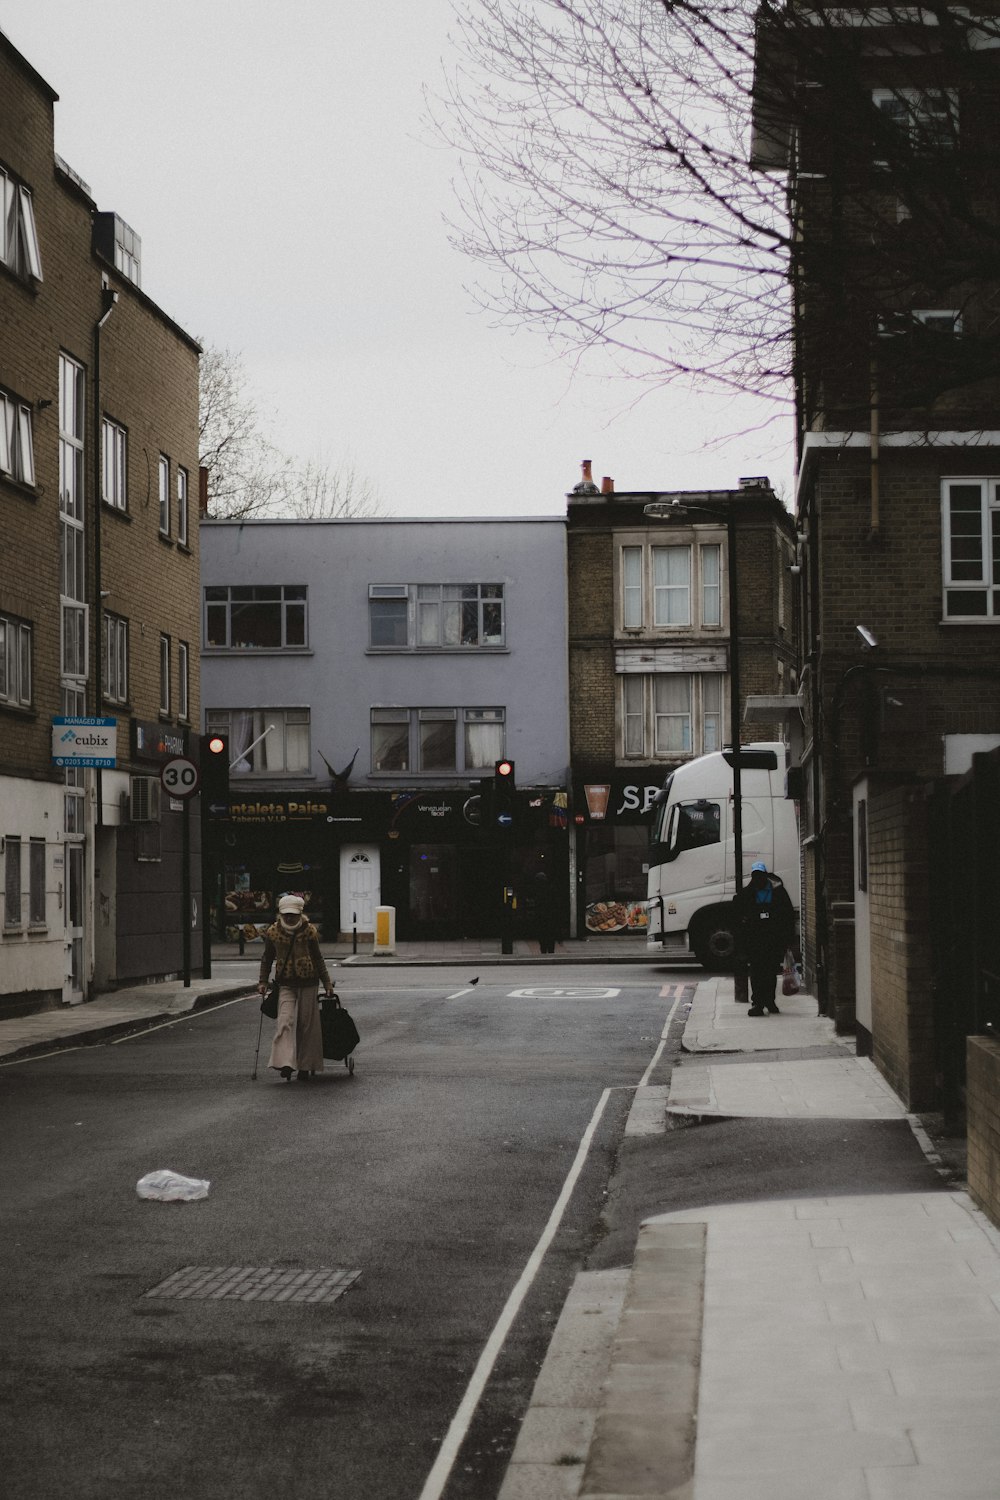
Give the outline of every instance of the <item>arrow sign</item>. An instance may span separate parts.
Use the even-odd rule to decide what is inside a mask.
[[[513,818],[511,814],[507,813],[501,813],[497,815],[497,822],[499,826],[506,827],[511,826],[513,822]]]

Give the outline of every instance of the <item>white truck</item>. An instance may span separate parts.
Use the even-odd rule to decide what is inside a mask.
[[[651,952],[676,944],[686,933],[689,949],[706,969],[724,969],[732,965],[736,947],[731,904],[735,894],[734,861],[732,751],[724,750],[699,757],[670,773],[654,803],[648,876],[648,913],[647,946]],[[744,885],[754,861],[765,861],[769,871],[781,876],[797,914],[800,906],[800,855],[795,802],[785,796],[785,745],[777,742],[746,745],[741,748],[742,856]]]

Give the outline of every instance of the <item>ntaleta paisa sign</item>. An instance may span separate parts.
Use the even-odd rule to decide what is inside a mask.
[[[117,762],[117,722],[116,718],[76,717],[54,717],[52,721],[52,763],[58,767],[115,769]]]

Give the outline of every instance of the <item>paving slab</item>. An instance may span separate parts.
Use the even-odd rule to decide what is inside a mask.
[[[781,1118],[907,1119],[906,1107],[868,1059],[838,1053],[828,1059],[760,1063],[750,1062],[717,1066],[687,1063],[673,1070],[667,1107],[669,1113],[702,1116]]]
[[[732,975],[715,975],[699,982],[684,1029],[682,1045],[687,1052],[746,1052],[794,1049],[825,1045],[843,1052],[852,1052],[854,1046],[837,1037],[832,1019],[819,1016],[817,998],[805,992],[791,997],[776,996],[780,1014],[749,1017],[747,1004],[736,1004],[734,983]]]

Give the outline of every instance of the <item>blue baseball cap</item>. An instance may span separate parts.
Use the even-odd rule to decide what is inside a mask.
[[[761,861],[756,861],[751,866],[751,873],[756,872],[760,872],[767,873],[767,867],[765,863]]]

